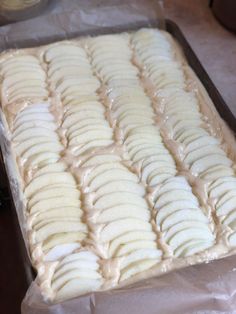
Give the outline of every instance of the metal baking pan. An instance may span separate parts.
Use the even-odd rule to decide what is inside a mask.
[[[217,89],[210,78],[198,59],[178,26],[172,21],[167,19],[165,22],[166,26],[166,30],[178,41],[183,50],[187,60],[189,64],[195,72],[207,91],[215,106],[215,107],[222,118],[228,125],[233,132],[236,133],[236,119],[230,110]],[[115,28],[111,28],[95,29],[92,31],[84,33],[78,33],[78,35],[98,35],[112,33],[117,33],[125,31],[132,31],[137,30],[142,27],[157,27],[157,21],[150,21],[147,26],[147,23],[140,23],[133,25],[125,25],[121,27]],[[34,279],[35,277],[35,272],[32,267],[28,258],[24,242],[19,227],[18,228],[19,242],[21,254],[23,260],[24,270],[23,270],[26,275],[26,279],[29,285]],[[6,185],[1,187],[0,193],[0,197],[2,197],[8,201],[8,207],[14,208],[14,206],[10,206],[10,202],[13,204],[11,193],[8,180],[6,176],[6,172],[4,170],[4,175],[5,177],[3,181],[5,181]],[[26,47],[25,42],[21,42],[17,41],[12,48],[16,47],[21,48]],[[37,44],[37,45],[49,43],[48,40],[43,40]],[[66,39],[62,36],[54,41]],[[36,45],[34,45],[27,45],[27,47],[32,47]],[[17,218],[16,213],[14,213],[15,220]],[[6,168],[2,163],[1,168]],[[72,35],[71,38],[76,36]]]

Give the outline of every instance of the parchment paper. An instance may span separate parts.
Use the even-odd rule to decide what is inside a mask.
[[[55,305],[47,304],[43,299],[36,281],[31,284],[22,304],[22,314],[70,314],[74,313],[83,314],[139,314],[143,313],[148,314],[188,314],[192,313],[199,314],[213,314],[223,313],[227,314],[236,313],[236,267],[236,257],[233,256],[207,264],[189,267],[158,277],[139,282],[128,287],[109,291],[92,293]],[[163,16],[159,1],[136,1],[132,0],[126,1],[93,1],[60,0],[52,1],[44,15],[27,21],[2,27],[0,31],[0,49],[30,47],[66,38],[92,33],[96,34],[97,29],[106,31],[107,27],[114,27],[115,32],[121,30],[126,25],[141,26],[146,25],[163,27]],[[24,231],[23,216],[21,212],[22,205],[19,201],[16,181],[9,176],[11,170],[7,169],[20,224]],[[1,138],[1,144],[6,164],[8,169],[15,162],[8,159],[10,153],[7,138]],[[148,21],[153,20],[154,24]]]

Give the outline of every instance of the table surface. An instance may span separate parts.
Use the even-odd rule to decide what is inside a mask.
[[[236,115],[236,40],[235,35],[226,30],[217,22],[208,6],[208,0],[190,0],[186,1],[182,0],[165,0],[165,12],[166,16],[176,22],[182,30],[190,44],[231,110]],[[13,213],[9,205],[0,208],[0,305],[0,314],[16,314],[20,313],[20,304],[27,289],[27,285],[26,276],[23,270],[23,262],[21,257],[17,240],[17,236],[14,224]]]

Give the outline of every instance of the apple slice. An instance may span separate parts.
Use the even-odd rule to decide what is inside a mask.
[[[234,172],[233,169],[228,167],[229,166],[220,165],[216,165],[205,171],[199,176],[201,179],[206,180],[211,182],[216,180],[217,179],[224,177],[234,176]]]
[[[236,216],[235,205],[231,212],[230,211],[224,219],[223,222],[224,225],[228,225],[229,226],[234,230],[236,227]]]
[[[126,218],[136,218],[140,219],[144,221],[149,221],[150,219],[150,211],[144,207],[139,206],[131,204],[122,204],[120,205],[116,205],[102,211],[102,212],[98,217],[96,221],[98,223],[108,223],[119,219]]]
[[[202,148],[200,148],[196,149],[187,154],[185,158],[184,157],[184,162],[191,164],[196,161],[205,156],[213,154],[225,155],[224,151],[220,148],[216,146],[210,146],[205,148],[204,149],[203,151]]]
[[[99,175],[103,174],[105,172],[103,171],[114,169],[121,169],[125,171],[128,171],[126,167],[124,166],[119,162],[109,162],[111,163],[106,163],[98,165],[92,169],[91,170],[87,175],[86,177],[87,185],[90,185],[90,182],[94,179]]]
[[[154,266],[157,265],[158,261],[153,259],[145,259],[141,261],[140,260],[136,262],[132,263],[123,269],[121,273],[120,280],[118,281],[123,281],[134,275],[149,269]]]
[[[84,213],[81,208],[75,207],[70,207],[66,205],[67,206],[61,207],[57,207],[56,209],[53,205],[48,211],[42,211],[35,214],[35,212],[33,215],[32,226],[36,226],[38,224],[46,223],[48,219],[49,220],[52,221],[54,218],[55,220],[60,219],[58,220],[65,218],[72,219],[76,219],[74,220],[81,218],[81,215],[82,217]]]
[[[32,156],[27,159],[26,158],[25,165],[24,163],[25,168],[31,168],[38,167],[36,168],[42,167],[51,163],[56,163],[60,159],[60,155],[58,153],[50,152],[43,152],[41,153],[32,155]]]
[[[211,145],[219,145],[219,141],[215,138],[210,136],[205,135],[200,137],[196,140],[191,142],[190,144],[186,146],[185,151],[187,153],[188,153],[196,149],[197,148],[203,147]]]
[[[43,226],[38,230],[36,231],[35,235],[35,239],[37,243],[43,242],[44,241],[49,237],[52,235],[59,233],[70,232],[82,232],[87,233],[87,226],[83,223],[78,222],[80,221],[69,221],[63,220],[61,221],[50,221]]]
[[[139,240],[135,241],[132,241],[125,244],[121,245],[115,254],[116,257],[119,257],[124,256],[138,250],[143,249],[157,249],[157,245],[154,241],[144,240]]]
[[[70,146],[74,145],[78,145],[86,143],[92,141],[96,139],[100,140],[104,140],[106,139],[111,140],[113,136],[113,132],[111,128],[107,127],[103,128],[98,128],[93,130],[89,130],[78,135],[75,135],[70,139],[69,144]]]
[[[149,163],[146,167],[142,169],[141,175],[141,179],[143,182],[147,182],[149,177],[153,172],[154,171],[158,169],[159,170],[163,169],[163,170],[171,166],[168,160],[166,161],[156,161]]]
[[[131,253],[127,256],[126,256],[122,259],[120,269],[121,267],[121,271],[129,265],[132,264],[141,260],[153,260],[160,261],[162,254],[162,253],[160,250],[156,249],[140,249]]]
[[[113,240],[119,236],[123,234],[134,230],[141,231],[152,231],[152,228],[150,223],[149,222],[145,222],[139,219],[133,218],[124,218],[126,219],[122,219],[115,221],[114,221],[108,224],[102,229],[101,234],[101,241],[104,242],[109,242]]]
[[[71,280],[78,278],[82,278],[87,279],[97,280],[101,278],[101,276],[98,272],[91,269],[89,269],[86,271],[84,271],[84,269],[77,268],[73,269],[73,268],[64,273],[56,279],[53,276],[52,283],[52,289],[57,290],[63,287],[65,284]]]
[[[77,156],[87,152],[90,149],[100,147],[106,147],[110,145],[114,144],[114,141],[110,139],[102,139],[100,140],[96,139],[98,140],[93,140],[79,147],[78,146],[77,152],[78,150]]]
[[[99,266],[97,263],[89,261],[81,260],[75,260],[71,262],[63,265],[58,269],[55,272],[53,277],[53,281],[55,281],[65,274],[72,270],[78,269],[83,270],[88,272],[93,271],[91,272],[98,271],[99,267]]]
[[[69,243],[59,244],[50,249],[48,252],[44,253],[43,260],[45,262],[54,262],[60,259],[64,256],[70,254],[77,249],[81,248],[80,247],[80,244],[77,242],[72,242],[74,243]]]
[[[65,57],[66,56],[70,57],[75,56],[77,57],[78,56],[81,58],[86,60],[87,58],[85,51],[80,47],[72,44],[70,43],[63,43],[65,42],[53,45],[46,50],[44,55],[45,57],[46,62],[50,62],[54,59],[61,56]]]
[[[220,165],[224,165],[230,167],[232,166],[232,161],[225,156],[226,155],[216,154],[211,154],[206,156],[205,156],[195,161],[192,165],[190,169],[193,174],[197,174],[202,172],[206,170],[210,167],[220,164]]]
[[[89,156],[82,164],[83,167],[89,167],[106,163],[120,162],[121,160],[120,156],[113,154],[100,154],[93,156]]]
[[[64,147],[58,142],[59,143],[53,142],[48,142],[50,141],[39,144],[36,144],[24,152],[21,157],[26,159],[31,157],[32,156],[36,154],[38,154],[46,152],[53,152],[58,153],[62,152],[62,151]]]
[[[64,172],[66,170],[67,166],[64,162],[58,162],[56,163],[47,165],[40,169],[35,172],[34,177],[47,173],[51,173]]]
[[[107,209],[107,208],[121,204],[131,204],[142,207],[147,208],[147,203],[144,198],[136,194],[131,193],[127,192],[114,192],[112,193],[106,194],[97,199],[95,203],[94,202],[94,207],[101,210],[102,209]]]
[[[102,195],[114,192],[128,192],[132,193],[137,194],[143,197],[145,194],[145,190],[143,186],[132,181],[128,180],[112,180],[114,181],[110,181],[102,186],[96,190],[96,197],[95,199],[99,198]]]
[[[102,113],[101,114],[95,111],[91,110],[83,110],[85,111],[77,112],[75,113],[65,118],[65,119],[62,125],[64,127],[62,128],[67,128],[71,126],[75,123],[79,123],[82,120],[88,118],[94,118],[99,119],[99,117],[103,119],[105,119]]]
[[[65,300],[73,298],[79,295],[81,295],[89,292],[98,290],[101,286],[102,284],[101,280],[88,279],[84,278],[76,278],[65,282],[65,283],[57,292],[54,301],[57,302],[61,302]]]
[[[214,244],[210,241],[207,241],[199,239],[193,239],[195,240],[191,240],[184,243],[175,250],[174,255],[177,257],[184,257],[192,255],[204,250],[212,246]]]
[[[36,128],[32,128],[29,132],[29,130],[26,130],[22,132],[14,138],[14,142],[22,142],[31,138],[34,137],[34,138],[39,137],[45,136],[52,140],[57,141],[58,141],[58,135],[54,132],[49,130],[42,127],[34,127]]]
[[[52,177],[49,173],[40,175],[35,178],[33,178],[31,182],[26,186],[24,193],[27,198],[32,197],[34,193],[35,193],[44,187],[54,184],[61,184],[59,183],[75,186],[75,181],[73,177],[70,173],[66,172],[61,172],[63,173],[54,173]]]
[[[148,185],[151,187],[155,187],[171,177],[174,177],[172,176],[176,174],[175,173],[174,171],[170,173],[167,173],[169,172],[163,173],[154,174],[150,180],[149,179]]]
[[[192,210],[198,210],[198,207],[195,206],[191,201],[192,200],[175,200],[173,201],[168,203],[164,206],[160,208],[158,205],[158,203],[155,204],[155,208],[159,210],[158,211],[156,217],[156,223],[159,227],[162,224],[163,220],[169,216],[171,214],[179,210],[191,209]]]
[[[230,181],[230,180],[225,182],[219,183],[219,184],[215,186],[210,188],[209,198],[221,198],[225,193],[229,191],[234,190],[236,189],[236,182],[234,180]]]
[[[29,207],[29,211],[31,214],[33,213],[46,211],[51,209],[54,208],[65,206],[77,207],[79,209],[81,204],[79,199],[75,198],[60,196],[62,197],[56,197],[47,199],[43,199],[35,204],[30,208]]]
[[[236,232],[234,232],[229,236],[228,240],[230,245],[232,246],[236,246]]]
[[[112,169],[104,171],[102,174],[99,175],[90,182],[90,189],[94,191],[96,190],[103,185],[108,182],[113,178],[116,180],[129,180],[137,183],[138,181],[138,180],[137,176],[133,173],[125,169],[126,170],[120,169]]]
[[[178,200],[184,200],[188,201],[189,199],[193,205],[198,206],[198,200],[194,194],[192,194],[192,192],[188,190],[189,191],[178,189],[174,190],[165,192],[158,197],[156,203],[158,207],[161,207],[167,204],[168,203]]]
[[[216,211],[218,216],[222,216],[227,215],[233,210],[236,209],[236,195],[234,196],[233,196],[229,199],[224,202],[221,206],[216,206]]]
[[[172,226],[184,220],[185,221],[192,220],[204,222],[208,224],[209,222],[207,218],[201,211],[202,210],[190,209],[181,209],[174,212],[167,216],[163,221],[161,225],[161,230],[164,231],[168,229]]]
[[[212,233],[211,233],[209,229],[208,230],[204,228],[195,228],[197,227],[194,228],[184,229],[177,232],[168,242],[168,243],[174,251],[175,250],[182,244],[190,240],[195,239],[204,241],[204,240],[209,242],[210,241],[214,242],[214,237]]]
[[[79,199],[80,195],[79,190],[70,186],[59,186],[61,185],[57,186],[48,187],[44,190],[41,190],[30,199],[28,203],[28,208],[30,208],[34,205],[42,200],[51,199],[59,197],[69,197],[72,199]]]
[[[42,121],[30,121],[32,122],[27,122],[18,126],[19,127],[14,128],[14,130],[12,134],[13,136],[13,138],[18,135],[23,131],[27,129],[32,129],[34,127],[42,127],[50,130],[55,131],[57,128],[56,124],[52,122]]]
[[[236,189],[232,190],[230,190],[225,193],[217,202],[216,204],[216,208],[218,208],[222,206],[225,202],[229,200],[233,197],[236,197]]]
[[[201,229],[207,229],[205,230],[209,231],[209,226],[205,223],[198,221],[182,221],[173,226],[169,228],[165,234],[164,232],[164,238],[166,242],[169,242],[172,237],[175,236],[176,233],[183,230],[194,228]]]
[[[42,248],[44,252],[46,252],[58,245],[69,243],[80,242],[84,240],[86,236],[86,234],[81,232],[72,232],[68,233],[61,233],[55,234],[53,235],[43,242],[43,244]],[[90,263],[86,261],[86,263],[87,263],[89,264]]]
[[[154,232],[150,231],[141,231],[137,230],[139,231],[131,231],[119,236],[112,241],[110,242],[109,249],[109,254],[108,252],[109,257],[113,257],[115,254],[120,245],[123,245],[132,241],[139,240],[143,240],[156,241],[156,235]]]

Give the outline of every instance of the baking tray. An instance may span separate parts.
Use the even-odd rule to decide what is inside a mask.
[[[189,64],[195,72],[205,88],[213,102],[215,107],[223,120],[227,123],[231,130],[236,134],[236,119],[230,110],[200,62],[177,24],[166,18],[165,23],[166,29],[179,43],[182,48],[187,60]],[[3,168],[3,181],[6,182],[4,186],[0,186],[0,197],[4,200],[5,204],[8,203],[8,207],[14,210],[14,217],[18,235],[18,239],[21,255],[23,262],[26,279],[29,285],[35,278],[36,274],[31,265],[17,219],[16,210],[15,211],[12,195],[10,189],[9,181],[6,175],[5,166],[0,155],[0,169]],[[17,41],[8,49],[17,47],[19,48],[33,47],[54,42],[60,40],[71,38],[76,36],[93,35],[99,35],[111,33],[118,33],[128,31],[134,31],[144,27],[157,27],[158,25],[157,21],[152,20],[147,23],[140,22],[138,23],[116,27],[105,27],[101,29],[94,29],[87,32],[79,32],[75,34],[67,36],[57,36],[56,40],[43,39],[35,44],[28,44],[24,41]]]

